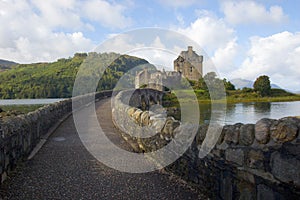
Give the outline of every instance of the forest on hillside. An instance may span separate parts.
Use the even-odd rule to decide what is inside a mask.
[[[12,68],[12,69],[0,72],[0,99],[43,98],[64,98],[71,97],[75,78],[80,67],[88,57],[90,61],[96,61],[100,63],[109,63],[109,66],[105,70],[98,84],[97,91],[113,89],[117,82],[127,71],[131,70],[128,79],[134,79],[135,72],[140,69],[142,65],[148,65],[149,68],[154,67],[145,60],[140,58],[126,55],[121,55],[114,53],[98,53],[93,52],[89,53],[77,53],[72,57],[59,59],[55,62],[47,63],[19,64]],[[89,79],[91,75],[97,76],[101,71],[101,69],[91,72],[85,71],[84,75],[86,79]]]

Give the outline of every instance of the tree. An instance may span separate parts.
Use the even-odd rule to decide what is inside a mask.
[[[196,86],[196,89],[204,90],[208,90],[207,86],[203,77],[200,77],[198,81],[195,86]]]
[[[223,82],[226,90],[235,90],[235,86],[229,81],[227,81],[224,77]]]
[[[258,77],[254,83],[253,87],[255,91],[259,92],[261,96],[266,96],[270,95],[271,89],[270,81],[268,76],[264,75],[259,77]]]

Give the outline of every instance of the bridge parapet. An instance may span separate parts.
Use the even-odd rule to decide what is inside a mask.
[[[105,91],[97,93],[74,97],[73,99],[68,99],[55,103],[47,105],[27,114],[4,118],[0,122],[0,183],[2,183],[21,160],[26,158],[32,151],[40,141],[46,140],[50,133],[55,129],[55,125],[60,123],[68,116],[72,113],[72,102],[73,104],[73,108],[79,109],[87,104],[92,100],[105,98],[112,95],[112,91]]]
[[[205,193],[210,197],[218,199],[297,199],[300,195],[300,119],[293,117],[287,117],[278,120],[268,119],[261,119],[255,124],[238,124],[224,126],[217,143],[211,151],[203,158],[199,157],[201,148],[204,144],[205,138],[214,136],[206,136],[208,128],[207,124],[200,125],[191,146],[187,150],[177,161],[163,169],[173,173],[181,177]],[[150,94],[154,92],[147,89],[137,91],[135,96],[131,97],[136,99],[123,101],[124,95],[128,95],[127,91],[119,93],[114,100],[113,120],[117,127],[124,132],[122,136],[139,152],[154,152],[168,144],[176,134],[185,133],[188,141],[193,127],[185,125],[171,117],[167,117],[166,114],[151,111],[151,107],[156,106],[155,104],[150,104],[149,96],[145,95],[146,99],[141,98],[141,94]],[[157,130],[150,137],[144,138],[137,137],[148,129]],[[153,159],[158,165],[165,166],[153,156]],[[137,134],[133,136],[130,132]],[[149,105],[142,105],[145,103]]]

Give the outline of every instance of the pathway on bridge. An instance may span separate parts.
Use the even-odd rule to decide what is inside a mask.
[[[108,167],[99,162],[85,149],[80,140],[75,128],[72,115],[51,135],[47,142],[33,159],[22,164],[1,188],[0,194],[4,194],[3,199],[96,199],[203,199],[203,195],[191,189],[186,185],[170,175],[156,171],[142,174],[137,174],[123,173]],[[121,138],[112,123],[111,118],[110,99],[100,101],[96,104],[98,117],[103,130],[110,133],[109,138],[115,143],[125,149],[131,150],[130,146]]]

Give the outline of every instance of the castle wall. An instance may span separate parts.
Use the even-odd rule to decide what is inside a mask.
[[[146,70],[137,74],[136,78],[135,79],[135,88],[138,89],[142,86],[147,84],[147,88],[156,89],[154,90],[164,91],[166,87],[167,88],[170,88],[175,86],[179,86],[181,79],[181,74],[177,72],[173,71],[162,71],[164,72],[158,71],[153,73],[147,72]]]

